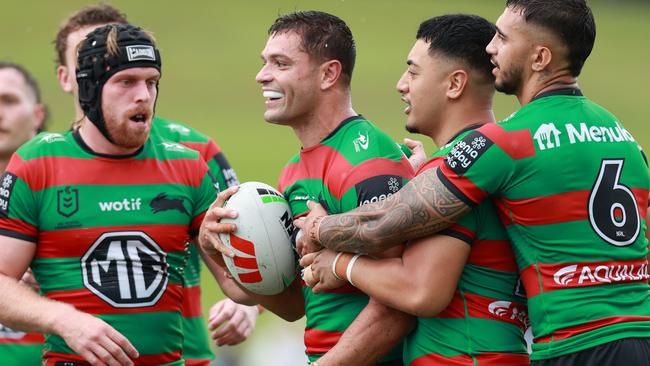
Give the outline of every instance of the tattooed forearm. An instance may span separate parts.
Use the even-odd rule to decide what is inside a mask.
[[[325,247],[339,251],[366,253],[373,253],[382,251],[408,240],[430,235],[450,226],[470,210],[470,207],[460,200],[443,185],[436,174],[436,169],[430,169],[416,177],[397,193],[378,203],[364,205],[354,210],[341,214],[325,217],[320,224],[319,235],[320,243]]]

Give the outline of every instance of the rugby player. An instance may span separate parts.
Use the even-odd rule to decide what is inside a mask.
[[[261,84],[266,108],[265,121],[291,127],[301,143],[301,151],[289,161],[280,175],[279,190],[285,195],[294,215],[298,217],[308,213],[306,202],[310,199],[321,200],[331,212],[344,212],[359,205],[388,196],[399,189],[413,174],[407,159],[395,143],[372,123],[361,116],[352,108],[350,86],[356,54],[355,44],[349,27],[338,17],[319,11],[294,12],[279,17],[269,29],[270,36],[262,53],[263,66],[255,78]],[[315,294],[297,278],[285,292],[275,297],[229,294],[240,301],[252,298],[289,321],[306,315],[305,343],[307,355],[313,365],[401,365],[401,339],[412,328],[413,320],[410,316],[379,304],[351,286],[337,291]],[[219,258],[214,246],[223,247],[216,233],[233,231],[232,225],[218,223],[219,219],[234,214],[231,210],[222,209],[221,204],[231,194],[230,189],[220,196],[205,218],[200,237],[203,249]]]

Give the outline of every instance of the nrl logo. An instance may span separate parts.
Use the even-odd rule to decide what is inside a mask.
[[[189,128],[186,127],[178,124],[170,124],[166,126],[169,130],[173,132],[177,132],[183,135],[188,135],[190,132]]]
[[[57,191],[57,212],[61,215],[65,217],[70,217],[76,213],[79,209],[79,194],[78,189],[74,189],[70,186],[66,186],[65,188]]]
[[[353,140],[354,147],[356,152],[360,152],[361,149],[366,150],[368,149],[369,143],[369,138],[368,133],[366,130],[364,133],[360,132],[358,133],[358,137]]]
[[[186,149],[185,147],[177,143],[169,142],[163,142],[162,145],[166,151],[185,151]]]
[[[56,133],[49,133],[42,136],[39,141],[40,143],[44,142],[47,143],[51,143],[61,141],[65,141],[65,139],[63,135]]]

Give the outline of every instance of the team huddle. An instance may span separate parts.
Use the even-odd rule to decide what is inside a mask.
[[[489,366],[650,365],[650,295],[646,222],[650,183],[647,160],[641,147],[615,116],[583,95],[576,81],[595,43],[596,23],[585,0],[508,0],[496,24],[471,14],[439,15],[421,22],[397,88],[405,105],[406,130],[429,137],[440,149],[428,157],[420,142],[407,139],[401,147],[351,106],[351,83],[356,57],[355,39],[343,19],[321,11],[299,11],[279,16],[269,29],[269,37],[261,53],[263,64],[255,78],[265,101],[264,120],[292,128],[302,147],[279,174],[278,194],[264,190],[270,201],[287,201],[296,228],[289,232],[303,274],[283,281],[281,293],[266,295],[248,290],[225,265],[230,260],[245,269],[257,266],[254,255],[239,256],[220,239],[238,232],[231,219],[248,215],[223,205],[238,191],[238,178],[213,140],[187,126],[154,115],[162,68],[161,55],[151,33],[127,22],[125,16],[109,5],[87,6],[64,22],[56,38],[59,84],[74,97],[76,121],[66,133],[42,132],[47,114],[36,83],[21,66],[0,62],[0,122],[15,130],[10,144],[1,144],[3,168],[0,213],[0,360],[3,365],[209,365],[211,360],[210,337],[217,345],[242,343],[251,333],[262,308],[288,321],[306,318],[304,342],[310,365],[470,365]],[[211,307],[207,330],[200,303],[199,272],[203,262],[228,298]],[[496,122],[491,104],[495,91],[515,96],[522,107],[503,121]],[[529,354],[524,334],[529,327],[535,339]],[[237,250],[250,254],[249,244],[241,242]]]

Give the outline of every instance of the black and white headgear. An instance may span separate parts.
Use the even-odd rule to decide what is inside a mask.
[[[102,90],[105,83],[111,76],[124,69],[139,67],[152,67],[161,70],[161,61],[160,54],[149,34],[139,27],[127,24],[111,24],[96,29],[88,34],[79,49],[76,76],[78,85],[80,106],[87,117],[109,141],[113,142],[107,130],[101,106],[102,102]],[[116,32],[118,50],[117,54],[109,53],[107,45],[107,41],[109,34],[114,28]]]

